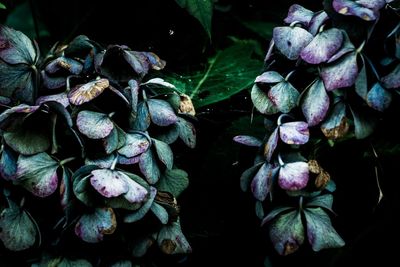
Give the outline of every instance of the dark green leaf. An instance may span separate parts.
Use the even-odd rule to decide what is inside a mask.
[[[304,212],[307,223],[307,233],[308,239],[314,251],[320,251],[321,249],[341,247],[345,245],[344,241],[338,234],[332,226],[329,216],[320,208],[306,208]]]
[[[271,240],[273,244],[276,251],[281,255],[287,255],[293,253],[303,244],[304,240],[304,228],[301,219],[300,212],[296,210],[280,216],[274,221],[270,226],[269,232]]]
[[[139,257],[143,257],[146,253],[149,248],[153,245],[154,241],[154,239],[150,237],[145,237],[141,238],[133,240],[133,244],[132,255],[137,258]]]
[[[0,1],[0,9],[6,9],[6,6],[2,3]]]
[[[111,168],[112,165],[115,159],[115,154],[111,154],[104,157],[98,158],[92,158],[94,159],[86,158],[85,161],[85,165],[95,165],[100,168],[104,168],[107,169]]]
[[[256,201],[255,207],[255,211],[256,215],[259,219],[263,219],[264,215],[265,217],[263,205],[261,201]]]
[[[15,177],[17,169],[17,154],[8,147],[3,145],[2,150],[2,152],[0,160],[0,173],[1,177],[7,180],[11,180]]]
[[[259,169],[262,163],[255,165],[248,169],[243,172],[240,178],[240,185],[241,189],[245,192],[248,191],[252,179]]]
[[[173,169],[169,170],[167,169],[161,176],[161,177],[156,186],[158,190],[163,191],[169,192],[176,198],[187,188],[189,183],[188,174],[184,171],[180,169]]]
[[[79,237],[84,241],[90,243],[97,243],[103,240],[104,235],[111,234],[116,230],[117,224],[116,218],[114,212],[111,208],[96,208],[94,212],[87,214],[85,214],[80,218],[75,227],[75,234]]]
[[[251,30],[258,35],[266,40],[271,40],[272,36],[272,32],[274,27],[277,26],[275,23],[271,22],[256,20],[242,21],[241,19],[241,23],[246,27]]]
[[[160,231],[157,237],[157,242],[162,252],[166,254],[171,254],[190,253],[192,250],[186,238],[183,234],[181,228],[179,220],[176,222],[174,222],[169,225],[165,225]]]
[[[355,135],[357,139],[363,139],[371,135],[374,130],[376,125],[376,121],[374,117],[370,116],[367,116],[367,115],[360,112],[354,111],[352,108],[351,111],[353,116],[355,131]]]
[[[58,186],[58,179],[57,170],[60,164],[53,159],[47,154],[43,152],[32,156],[28,156],[20,155],[17,162],[17,173],[15,181],[36,196],[41,197],[46,197],[54,193]]]
[[[150,209],[158,219],[159,219],[162,224],[167,224],[169,219],[169,215],[167,211],[164,207],[159,204],[155,202],[153,202],[150,208]]]
[[[138,106],[137,107],[137,113],[130,117],[130,127],[134,130],[142,131],[146,131],[147,129],[150,125],[151,121],[149,111],[147,105],[143,102],[139,102]]]
[[[330,194],[325,194],[313,198],[308,201],[305,206],[308,207],[321,207],[331,211],[332,210],[333,200],[333,196]]]
[[[194,17],[199,21],[207,33],[210,39],[211,39],[211,25],[213,9],[213,1],[211,0],[175,0],[178,4],[180,7],[184,8]]]
[[[261,225],[265,225],[264,224],[269,222],[275,218],[278,215],[286,211],[292,210],[295,208],[291,207],[278,207],[276,208],[275,208],[271,211],[269,213],[262,221]]]

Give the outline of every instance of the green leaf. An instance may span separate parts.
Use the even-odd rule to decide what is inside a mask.
[[[180,7],[184,8],[194,17],[200,22],[207,33],[210,39],[211,39],[211,25],[213,9],[213,1],[211,0],[175,0]]]
[[[0,1],[0,9],[6,9],[6,6],[2,3]]]
[[[137,258],[142,257],[145,255],[149,248],[153,245],[154,241],[151,236],[148,236],[140,238],[133,240],[133,242],[132,255]]]
[[[244,41],[238,41],[231,46],[218,52],[213,58],[209,59],[209,63],[206,70],[188,76],[184,76],[180,78],[166,77],[166,80],[172,81],[180,91],[190,96],[196,108],[202,107],[208,105],[227,99],[252,85],[255,78],[260,72],[263,65],[261,60],[251,58],[257,47],[256,42]]]
[[[116,230],[117,223],[114,211],[110,208],[96,208],[94,212],[88,214],[84,214],[79,220],[75,227],[75,234],[79,237],[84,241],[90,243],[96,243],[102,241],[105,234],[111,234]]]
[[[336,248],[344,246],[345,244],[344,240],[341,238],[332,226],[329,216],[320,208],[306,208],[304,212],[307,223],[307,233],[308,239],[314,251],[319,251],[323,249],[330,248]]]
[[[188,174],[184,171],[180,169],[173,169],[169,170],[167,169],[162,175],[156,186],[158,190],[163,191],[169,192],[176,198],[187,188],[189,183]]]
[[[267,40],[271,40],[272,36],[273,28],[274,28],[278,25],[275,23],[257,20],[253,20],[247,21],[240,20],[241,23],[247,28],[257,34],[261,37]]]
[[[36,38],[35,24],[30,6],[29,1],[25,1],[17,6],[11,11],[6,20],[5,25],[12,27],[23,32],[32,39]],[[45,25],[40,21],[38,23],[39,32],[39,36],[42,37],[49,36],[49,32],[47,30]]]
[[[30,216],[13,202],[9,201],[10,206],[2,211],[0,218],[0,238],[7,249],[14,251],[19,251],[24,250],[34,245],[36,238],[36,228],[35,223],[31,220]]]
[[[60,164],[53,159],[47,154],[43,152],[32,156],[28,156],[20,155],[17,162],[17,166],[16,183],[20,184],[26,189],[36,196],[41,197],[46,197],[54,193],[58,186],[58,179],[57,170]]]
[[[179,220],[169,225],[165,225],[160,231],[157,237],[157,242],[161,250],[166,254],[170,254],[189,253],[192,251],[190,245],[185,237],[182,232]]]
[[[277,252],[281,255],[287,255],[293,253],[303,244],[304,240],[304,228],[301,220],[301,216],[299,211],[295,210],[281,216],[274,221],[270,226],[270,230],[269,232],[271,240]]]

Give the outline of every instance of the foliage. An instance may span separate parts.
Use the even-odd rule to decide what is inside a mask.
[[[189,184],[188,174],[176,166],[171,146],[179,139],[192,149],[197,142],[193,121],[194,109],[189,98],[178,92],[174,85],[160,78],[149,78],[149,73],[163,69],[166,63],[153,53],[134,51],[126,46],[112,45],[105,48],[82,34],[67,44],[56,44],[45,57],[41,57],[37,44],[21,32],[5,26],[0,26],[0,85],[1,105],[0,124],[2,141],[0,162],[1,186],[0,198],[9,204],[1,205],[0,228],[0,238],[7,250],[18,251],[39,247],[43,255],[42,262],[62,266],[78,265],[91,266],[86,259],[68,259],[57,251],[70,250],[74,247],[65,248],[65,240],[74,240],[74,244],[85,244],[89,248],[91,243],[118,241],[119,246],[129,248],[128,258],[138,257],[136,248],[141,246],[140,256],[144,255],[152,244],[157,244],[161,251],[167,254],[186,253],[192,251],[180,227],[179,210],[176,198]],[[41,243],[40,236],[45,237]],[[49,212],[48,207],[54,208]]]
[[[329,153],[327,147],[343,140],[368,138],[373,132],[378,120],[389,107],[400,87],[399,62],[400,47],[394,37],[399,35],[400,25],[398,19],[390,21],[389,28],[380,19],[386,16],[398,16],[397,10],[391,6],[392,1],[364,1],[335,0],[324,2],[324,10],[314,12],[296,4],[291,6],[284,21],[286,25],[273,28],[273,37],[265,59],[266,70],[255,79],[255,83],[251,91],[251,98],[255,107],[265,118],[265,127],[267,131],[264,139],[241,135],[234,138],[235,142],[258,148],[258,153],[253,166],[244,172],[241,177],[241,188],[246,191],[250,189],[257,200],[256,213],[263,220],[263,224],[268,223],[270,238],[277,252],[282,255],[294,253],[305,241],[306,237],[314,251],[344,246],[344,241],[333,228],[328,213],[332,213],[333,193],[335,187],[330,175],[320,164],[318,159],[322,152]],[[352,31],[353,23],[359,27]],[[383,42],[380,36],[383,32],[385,36]],[[264,216],[265,209],[270,212]]]

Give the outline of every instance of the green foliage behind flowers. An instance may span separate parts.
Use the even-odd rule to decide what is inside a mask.
[[[191,248],[181,230],[177,197],[189,185],[188,174],[176,166],[171,145],[178,140],[192,148],[196,145],[196,137],[193,121],[194,110],[188,97],[178,93],[174,85],[160,78],[149,78],[149,73],[163,69],[166,63],[153,53],[134,51],[127,46],[113,45],[105,48],[85,36],[78,36],[66,45],[55,45],[45,57],[41,57],[37,44],[21,32],[0,25],[0,95],[1,104],[0,125],[2,141],[0,163],[1,180],[0,185],[1,211],[0,220],[0,238],[5,248],[12,251],[19,251],[39,247],[41,251],[51,251],[55,257],[44,257],[43,262],[63,262],[68,265],[70,261],[55,252],[65,239],[87,244],[119,240],[121,247],[128,248],[127,258],[143,256],[153,243],[165,254],[189,253]],[[54,208],[44,218],[36,209],[46,210],[49,206]],[[51,222],[51,232],[44,231]]]
[[[333,228],[328,214],[332,213],[333,193],[336,187],[329,173],[323,168],[318,160],[322,152],[329,153],[328,146],[344,140],[367,138],[372,135],[379,119],[388,108],[400,88],[399,61],[400,47],[394,37],[400,34],[400,22],[398,18],[398,9],[391,5],[393,1],[364,1],[334,0],[324,2],[325,10],[314,12],[296,4],[290,7],[284,25],[273,28],[273,37],[265,59],[266,70],[255,79],[255,83],[251,91],[251,98],[255,108],[265,117],[265,125],[267,132],[263,140],[243,135],[234,137],[235,142],[258,148],[258,153],[253,166],[245,171],[241,177],[241,188],[246,191],[250,189],[257,200],[256,213],[269,227],[270,238],[277,252],[282,255],[292,254],[307,240],[314,251],[344,246],[345,242]],[[392,18],[389,22],[379,19],[386,16]],[[352,30],[354,24],[358,26],[356,30]]]

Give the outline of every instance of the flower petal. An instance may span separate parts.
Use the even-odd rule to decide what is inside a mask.
[[[300,22],[304,25],[307,26],[311,20],[314,14],[312,11],[305,8],[300,5],[296,4],[290,6],[287,17],[284,20],[285,23],[290,24],[294,22]]]
[[[305,47],[312,41],[313,37],[311,34],[304,29],[299,27],[276,27],[273,31],[273,39],[278,50],[290,60],[294,60],[298,58],[303,48]]]
[[[278,171],[278,167],[274,167],[273,165],[268,163],[264,163],[258,171],[254,178],[253,179],[251,185],[251,189],[253,194],[256,199],[260,201],[264,201],[266,198],[271,189],[273,178],[277,173]]]
[[[78,85],[69,92],[68,97],[70,102],[75,105],[82,105],[82,104],[90,101],[100,95],[105,89],[109,87],[109,81],[106,79],[99,79],[101,80],[96,80],[85,84],[83,85]]]
[[[99,139],[107,137],[110,134],[114,127],[114,124],[106,114],[90,111],[82,110],[84,111],[79,112],[77,118],[76,123],[78,128],[80,132],[86,136],[91,139]]]
[[[358,75],[357,57],[357,53],[353,52],[344,56],[340,59],[329,65],[321,69],[321,76],[324,82],[325,86],[328,91],[331,91],[339,88],[348,87],[352,86],[355,82]]]
[[[317,80],[308,90],[303,97],[301,105],[302,111],[307,121],[309,126],[313,126],[317,125],[325,118],[327,113],[329,109],[330,103],[329,97],[326,91],[322,80]]]
[[[307,185],[309,178],[309,173],[308,164],[305,162],[295,162],[291,163],[287,163],[283,165],[280,169],[279,174],[279,178],[278,182],[281,188],[287,190],[293,191],[303,189]]]
[[[340,102],[338,102],[333,108],[332,110],[325,121],[321,126],[321,129],[323,133],[328,139],[332,139],[334,140],[343,137],[348,132],[349,128],[348,118],[346,116],[346,107],[344,103]]]
[[[390,105],[392,101],[392,94],[385,89],[384,89],[380,83],[375,83],[374,85],[368,93],[367,98],[367,104],[374,109],[382,112],[387,109]]]
[[[275,85],[269,90],[268,95],[269,98],[273,104],[277,107],[280,112],[286,113],[290,112],[297,104],[299,93],[290,83],[285,81],[286,82],[281,82]]]
[[[298,145],[307,143],[309,139],[309,133],[308,124],[305,122],[297,121],[299,122],[290,122],[282,124],[279,128],[280,137],[282,141],[288,144],[294,144]]]

